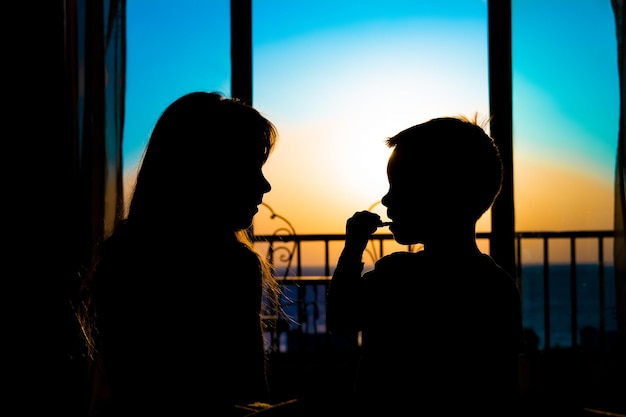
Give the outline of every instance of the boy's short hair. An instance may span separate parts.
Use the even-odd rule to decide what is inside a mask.
[[[463,116],[435,118],[407,129],[386,140],[387,146],[403,154],[404,158],[415,159],[415,164],[412,170],[415,174],[426,173],[426,180],[435,182],[434,186],[446,188],[449,192],[442,194],[450,196],[457,207],[460,205],[465,212],[476,220],[490,208],[502,188],[503,166],[499,150],[495,142],[478,123]]]

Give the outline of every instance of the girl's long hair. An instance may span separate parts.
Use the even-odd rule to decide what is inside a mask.
[[[195,175],[202,170],[217,169],[210,164],[222,164],[223,153],[235,150],[260,154],[264,164],[276,145],[278,135],[275,126],[254,108],[234,98],[225,98],[220,93],[194,92],[185,95],[171,103],[161,115],[154,128],[147,146],[142,157],[127,216],[118,221],[111,236],[125,239],[147,231],[158,235],[163,218],[171,217],[176,208],[176,200],[170,193],[178,187],[184,187],[189,181],[189,175]],[[75,307],[76,314],[88,356],[93,359],[98,352],[97,328],[95,324],[95,306],[93,300],[93,281],[98,268],[102,242],[98,242],[94,252],[93,260],[81,277],[81,292]],[[276,280],[271,262],[255,248],[251,230],[246,229],[233,232],[237,240],[257,256],[262,275],[265,308],[280,310],[280,287]],[[123,230],[122,236],[117,235]]]

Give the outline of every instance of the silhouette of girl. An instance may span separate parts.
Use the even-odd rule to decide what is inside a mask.
[[[91,313],[82,322],[92,354],[99,355],[110,392],[113,415],[247,415],[241,407],[251,403],[268,401],[263,327],[260,313],[266,300],[273,300],[277,287],[266,259],[254,249],[248,232],[263,196],[272,188],[261,171],[278,139],[275,126],[251,106],[216,93],[194,92],[177,99],[166,108],[155,125],[142,159],[127,217],[118,223],[112,234],[101,246],[100,255],[88,279],[91,297],[84,307]]]

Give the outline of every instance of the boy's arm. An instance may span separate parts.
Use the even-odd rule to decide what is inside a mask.
[[[380,217],[376,214],[365,211],[361,211],[354,214],[346,223],[346,236],[345,245],[339,258],[327,292],[326,323],[329,332],[333,334],[348,334],[355,333],[361,330],[361,325],[364,312],[362,307],[366,302],[365,282],[361,277],[363,267],[362,256],[370,238],[381,222]]]

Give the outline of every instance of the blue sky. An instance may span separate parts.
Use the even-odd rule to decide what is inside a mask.
[[[598,175],[604,177],[612,175],[614,169],[607,162],[614,158],[616,147],[616,129],[615,122],[618,118],[619,102],[615,31],[609,1],[581,1],[577,2],[527,0],[514,2],[513,12],[517,20],[530,23],[513,31],[515,52],[514,73],[519,86],[515,91],[518,110],[522,115],[534,113],[529,104],[538,102],[532,99],[533,94],[541,95],[544,108],[552,117],[546,117],[531,130],[536,140],[520,143],[520,147],[531,146],[537,142],[543,143],[551,156],[570,154],[573,162],[592,164]],[[539,5],[553,5],[537,13]],[[550,138],[548,147],[546,143],[545,137]]]
[[[487,5],[485,0],[420,1],[317,1],[253,0],[253,104],[276,124],[280,133],[279,145],[265,168],[273,189],[264,200],[294,224],[300,233],[342,233],[346,217],[378,200],[386,190],[385,164],[388,151],[381,141],[407,127],[439,115],[488,113],[487,28]],[[518,230],[565,230],[612,228],[612,194],[619,102],[615,32],[610,0],[513,0],[514,134],[516,221]],[[128,55],[124,163],[130,179],[159,113],[177,97],[192,90],[217,90],[230,95],[229,1],[128,0]]]

